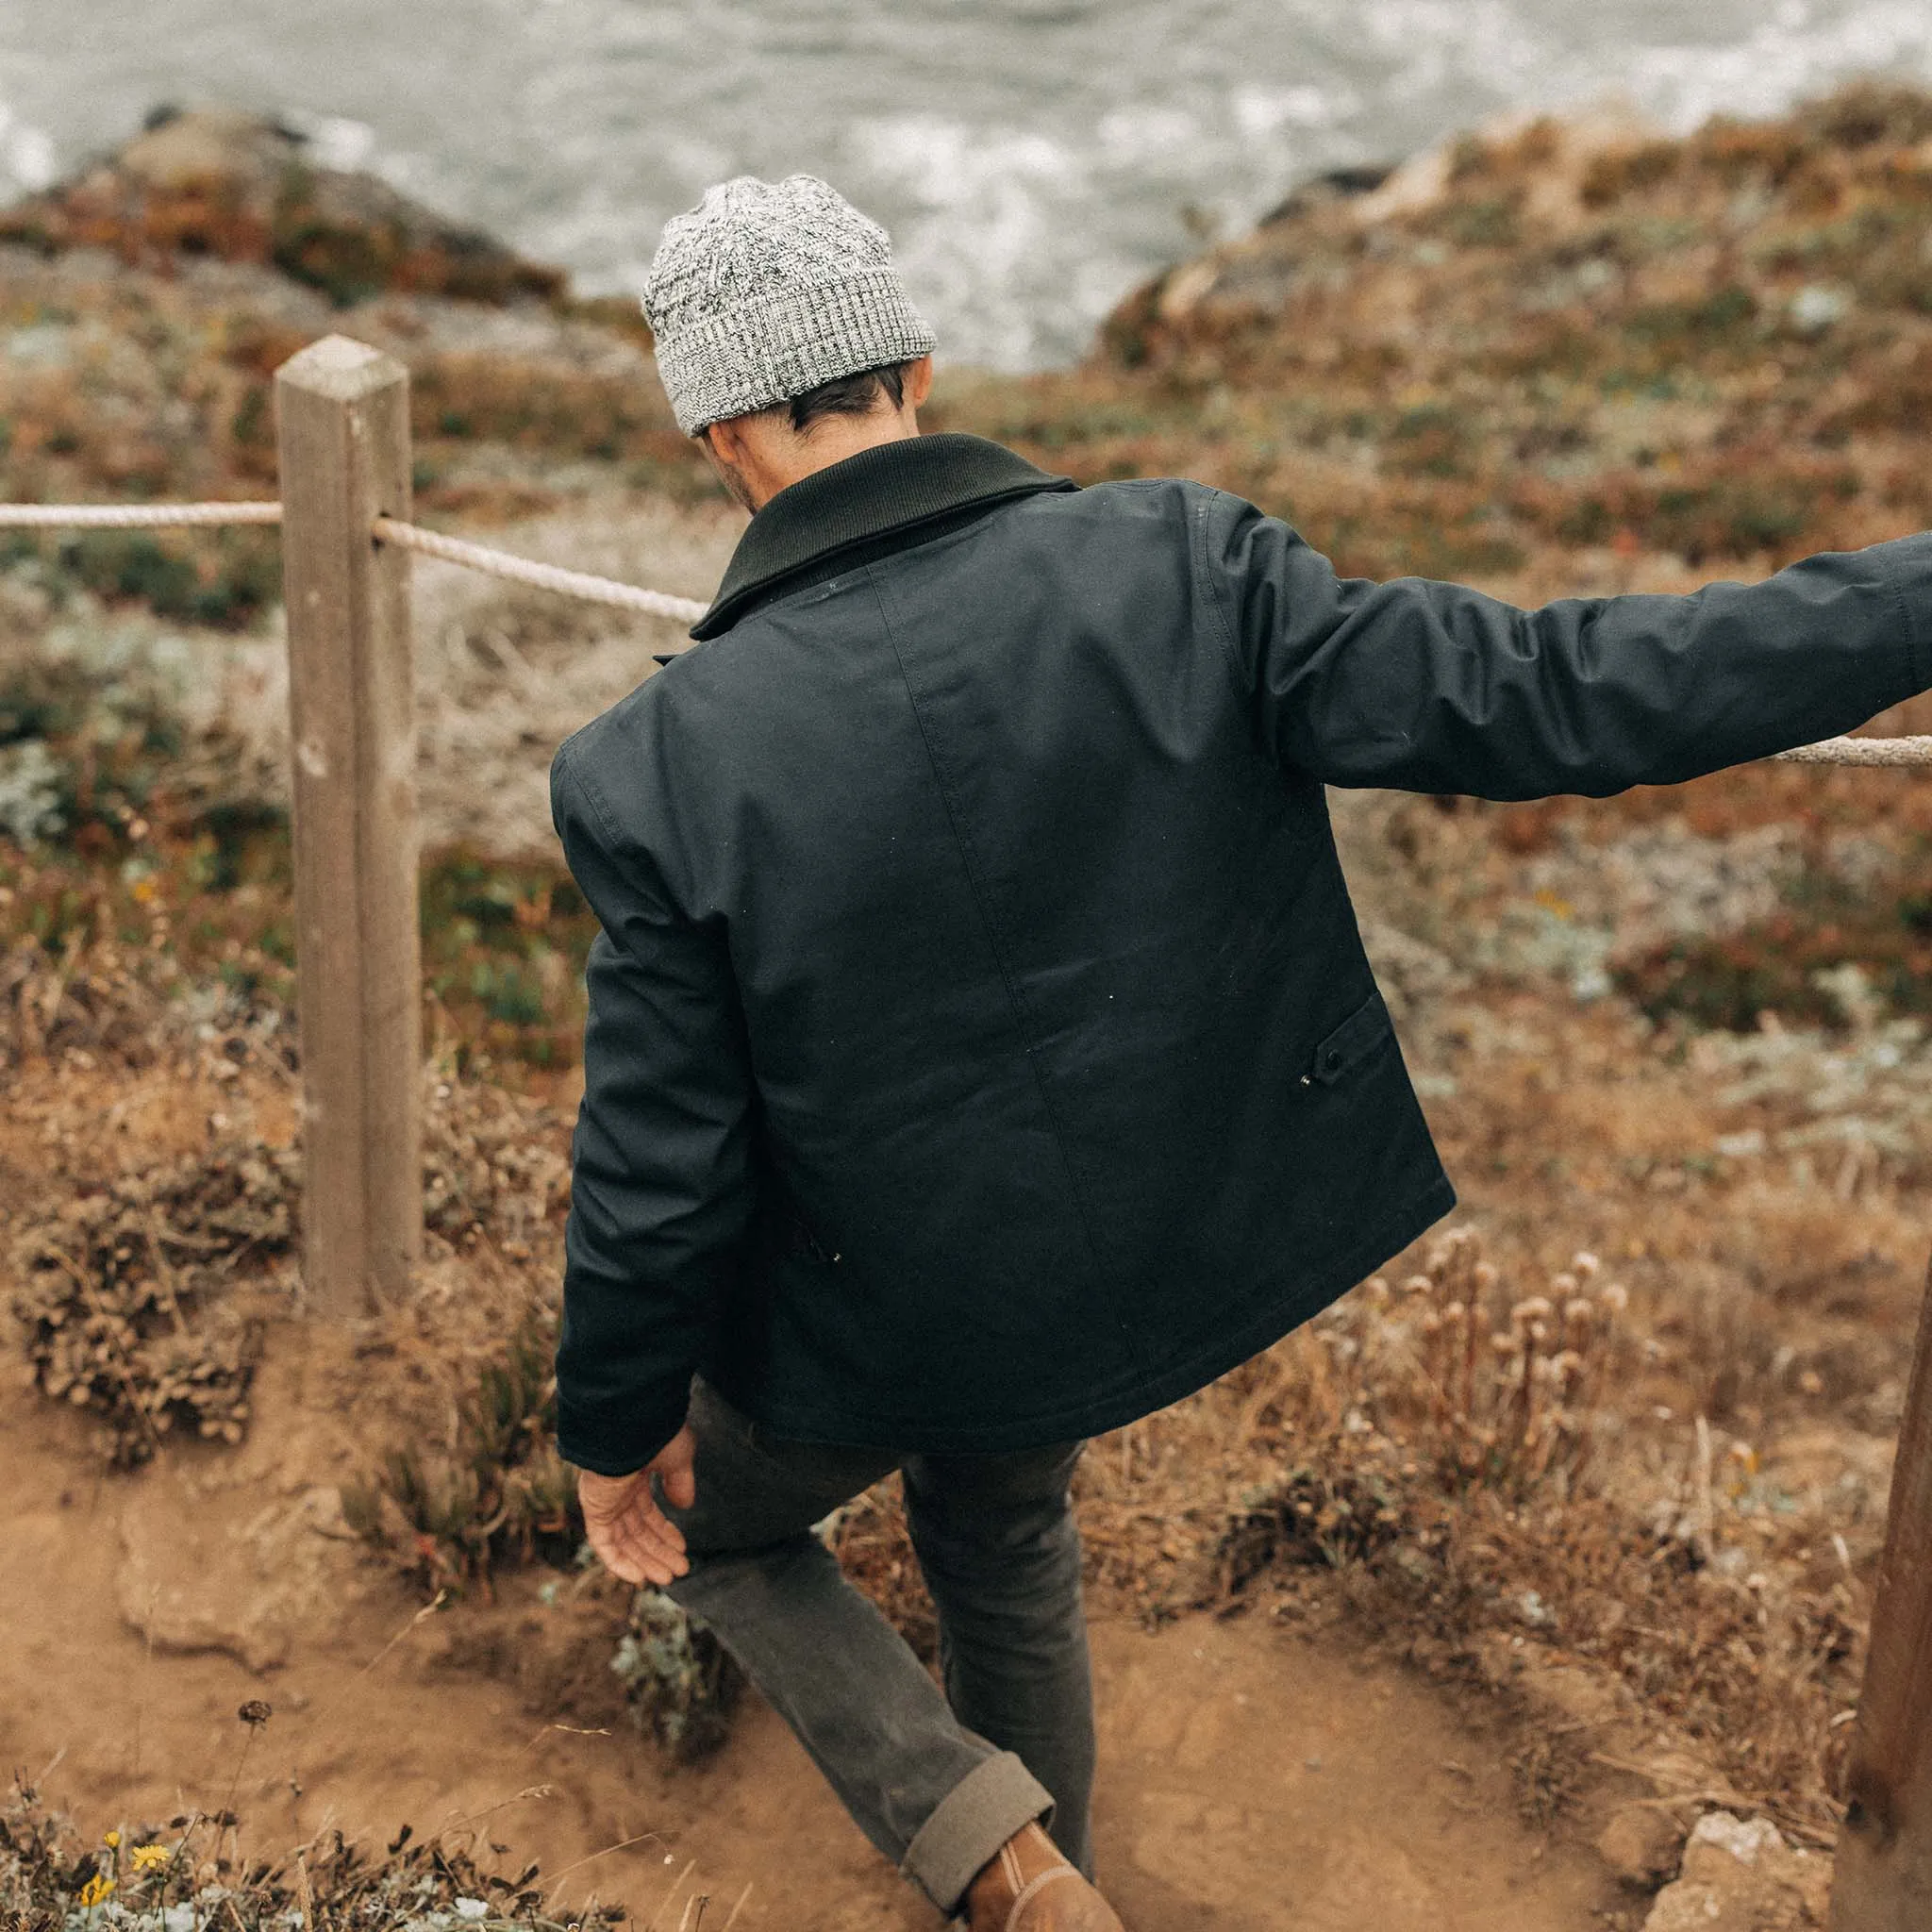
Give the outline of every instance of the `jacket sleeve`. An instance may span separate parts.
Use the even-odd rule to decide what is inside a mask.
[[[645,1465],[683,1424],[691,1384],[727,1296],[749,1218],[752,1081],[740,1004],[723,937],[678,911],[646,850],[619,835],[591,780],[564,746],[552,770],[553,815],[571,870],[602,925],[589,955],[584,1096],[574,1139],[572,1203],[567,1228],[563,1321],[557,1360],[559,1451],[567,1461],[603,1474],[625,1474]]]
[[[1280,761],[1333,785],[1466,793],[1503,801],[1567,793],[1607,795],[1636,784],[1672,783],[1842,732],[1932,685],[1932,533],[1799,561],[1757,586],[1719,583],[1689,595],[1631,594],[1520,608],[1466,588],[1411,577],[1382,584],[1343,579],[1288,526],[1234,498],[1209,492],[1197,509],[1200,558],[1262,741]]]

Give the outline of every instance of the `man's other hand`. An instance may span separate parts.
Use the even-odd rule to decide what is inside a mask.
[[[589,1539],[596,1555],[615,1575],[632,1584],[667,1585],[689,1571],[683,1534],[659,1509],[650,1483],[654,1473],[660,1480],[666,1500],[678,1508],[689,1508],[695,1500],[694,1437],[689,1426],[682,1428],[647,1466],[627,1475],[612,1477],[580,1471],[578,1490]]]

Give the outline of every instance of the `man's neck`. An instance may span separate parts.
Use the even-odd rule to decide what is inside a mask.
[[[755,506],[759,508],[781,490],[863,451],[918,436],[917,422],[896,411],[860,417],[827,416],[814,425],[808,436],[795,440],[797,460],[770,466],[774,486]]]
[[[780,492],[808,476],[870,449],[915,438],[920,433],[914,407],[908,405],[876,408],[862,415],[833,415],[818,418],[805,434],[792,433],[776,411],[764,418],[749,418],[713,427],[703,439],[712,464],[728,490],[741,506],[755,514]]]

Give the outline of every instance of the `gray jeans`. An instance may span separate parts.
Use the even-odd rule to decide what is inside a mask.
[[[957,1910],[973,1877],[1026,1822],[1048,1816],[1060,1851],[1091,1876],[1089,1802],[1095,1757],[1091,1677],[1081,1594],[1079,1542],[1067,1491],[1081,1444],[1006,1455],[925,1456],[774,1440],[699,1380],[688,1417],[696,1440],[696,1501],[691,1510],[667,1510],[685,1533],[691,1568],[670,1594],[705,1619],[762,1695],[783,1715],[867,1837],[945,1912]],[[809,1526],[896,1468],[902,1470],[909,1532],[940,1618],[943,1692],[885,1619],[852,1587]]]

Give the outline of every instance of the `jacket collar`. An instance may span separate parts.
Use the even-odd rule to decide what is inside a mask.
[[[997,443],[963,433],[939,433],[877,445],[811,474],[774,496],[754,516],[732,558],[714,602],[690,634],[701,641],[726,631],[752,605],[791,579],[838,555],[915,530],[954,514],[1041,491],[1074,490],[1072,480],[1046,474]]]

